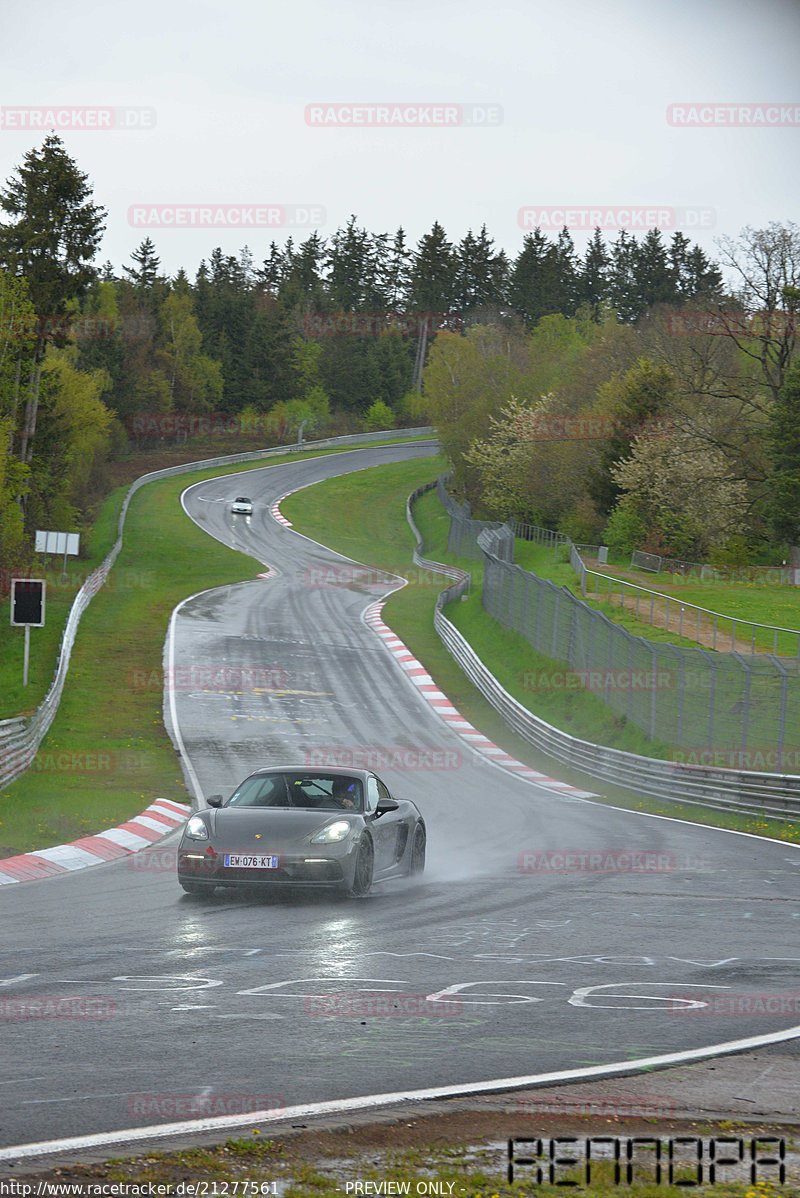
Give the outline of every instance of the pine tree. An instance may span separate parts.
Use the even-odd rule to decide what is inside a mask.
[[[24,276],[39,322],[33,365],[27,383],[28,391],[21,445],[21,461],[31,460],[36,425],[41,368],[48,339],[63,342],[64,337],[52,337],[52,319],[65,315],[71,302],[81,296],[97,274],[91,263],[100,245],[106,211],[91,202],[92,191],[87,177],[65,151],[61,139],[54,133],[46,137],[40,150],[30,150],[0,196],[0,207],[11,219],[0,227],[0,267],[17,276]]]
[[[592,238],[587,247],[578,275],[578,294],[580,302],[588,306],[594,321],[600,322],[603,308],[609,297],[609,269],[610,259],[600,229],[596,228]]]
[[[450,312],[456,307],[458,292],[458,261],[455,249],[448,240],[443,226],[435,222],[430,232],[421,238],[414,253],[409,273],[409,308],[422,312]]]
[[[660,229],[651,229],[640,242],[634,241],[632,255],[633,291],[630,297],[630,304],[634,320],[638,319],[650,308],[657,304],[669,304],[675,302],[678,297],[674,276]]]
[[[551,290],[553,249],[539,228],[526,235],[521,250],[511,269],[509,284],[509,302],[522,319],[527,329],[531,329],[541,317],[553,311],[549,298]]]
[[[635,320],[639,314],[639,304],[635,288],[635,262],[636,242],[631,236],[622,229],[611,248],[611,259],[609,271],[609,298],[620,320],[627,323]]]
[[[123,266],[123,270],[129,277],[133,285],[137,288],[148,291],[152,290],[160,278],[159,273],[160,259],[155,252],[155,245],[148,236],[130,256],[135,264],[133,267]]]
[[[485,223],[476,238],[470,229],[457,249],[458,272],[457,277],[458,294],[457,307],[464,313],[491,305],[500,305],[504,300],[507,287],[507,260],[504,254],[494,254],[494,240],[489,237]]]

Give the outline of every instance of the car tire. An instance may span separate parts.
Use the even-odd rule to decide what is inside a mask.
[[[347,892],[350,897],[359,898],[366,897],[371,889],[374,870],[374,850],[371,838],[365,834],[360,841],[355,862],[352,882]]]
[[[415,875],[423,873],[425,868],[426,852],[426,832],[425,825],[421,822],[416,825],[413,836],[411,851],[409,871],[409,875]]]
[[[208,896],[213,892],[214,887],[206,883],[202,883],[180,880],[180,884],[182,888],[187,894],[197,896]]]

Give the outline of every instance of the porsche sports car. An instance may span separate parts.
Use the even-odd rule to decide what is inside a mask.
[[[251,516],[253,512],[252,500],[247,497],[240,496],[235,498],[231,505],[231,510],[232,514],[239,514]]]
[[[208,894],[217,886],[245,887],[273,885],[325,886],[358,898],[368,894],[374,881],[421,873],[425,866],[426,826],[417,806],[409,800],[393,798],[384,782],[368,769],[314,768],[294,765],[264,768],[247,777],[225,802],[220,794],[208,798],[208,808],[191,816],[184,828],[177,855],[178,883],[190,894]]]

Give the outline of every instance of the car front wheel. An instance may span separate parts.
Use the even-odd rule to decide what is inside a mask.
[[[421,822],[416,826],[412,844],[410,865],[409,872],[412,875],[420,874],[424,871],[426,855],[426,832],[425,827]]]
[[[352,897],[365,897],[371,889],[374,869],[374,852],[372,842],[368,836],[364,836],[360,842],[356,858],[352,882],[347,893]]]

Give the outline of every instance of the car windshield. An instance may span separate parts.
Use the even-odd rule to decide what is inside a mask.
[[[304,809],[339,810],[363,812],[363,790],[360,778],[344,775],[313,772],[281,772],[266,774],[256,774],[246,779],[231,796],[226,806],[249,807],[291,807]]]

